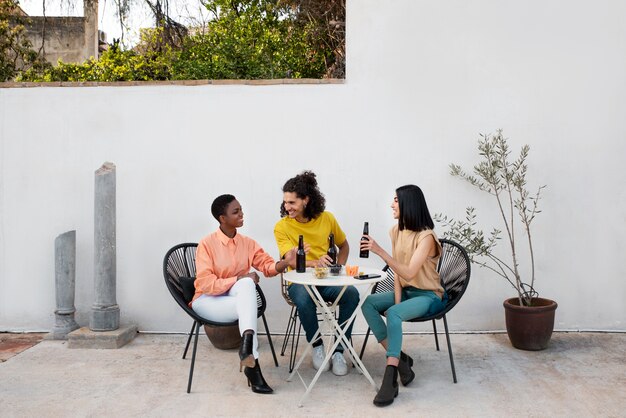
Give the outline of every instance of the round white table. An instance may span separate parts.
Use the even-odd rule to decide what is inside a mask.
[[[379,276],[374,278],[358,279],[345,275],[345,269],[337,276],[329,275],[321,280],[315,277],[313,268],[307,268],[306,272],[298,273],[294,270],[283,274],[284,280],[304,286],[317,307],[323,312],[323,317],[328,323],[336,339],[334,343],[327,351],[324,361],[308,386],[298,371],[301,364],[311,350],[311,344],[307,344],[307,348],[301,356],[287,380],[291,381],[296,372],[307,390],[300,400],[299,407],[309,394],[332,356],[336,347],[340,344],[345,348],[344,353],[349,355],[353,363],[369,381],[376,391],[376,385],[360,359],[350,340],[346,339],[345,332],[354,321],[366,297],[361,297],[355,310],[348,320],[341,324],[335,319],[335,309],[348,286],[368,286],[364,295],[369,295],[373,286],[380,281],[384,279],[386,274],[382,270],[369,268],[360,268],[358,272]],[[317,290],[318,286],[338,286],[343,288],[330,307]],[[317,339],[321,332],[319,328],[312,340]]]

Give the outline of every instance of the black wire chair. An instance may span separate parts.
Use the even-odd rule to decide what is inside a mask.
[[[165,254],[163,265],[163,272],[166,285],[173,298],[184,311],[194,319],[182,358],[185,359],[193,334],[195,333],[194,345],[190,367],[187,393],[190,393],[195,362],[199,330],[201,325],[222,326],[230,326],[237,325],[238,321],[226,323],[211,321],[201,317],[188,305],[193,296],[193,283],[196,273],[195,259],[197,243],[183,243],[173,247]],[[262,318],[276,367],[278,367],[278,362],[264,312],[266,308],[266,299],[261,289],[257,284],[257,316]]]
[[[406,322],[424,322],[432,320],[437,352],[440,350],[437,329],[435,320],[442,319],[444,324],[451,367],[454,383],[457,383],[457,379],[455,369],[446,316],[446,315],[459,301],[465,292],[469,282],[471,270],[469,258],[466,251],[462,246],[455,242],[447,239],[440,239],[443,251],[438,264],[437,270],[440,276],[442,286],[445,290],[448,296],[448,301],[443,310],[435,314],[412,319]],[[387,292],[393,292],[394,286],[394,273],[389,266],[385,266],[383,270],[387,272],[387,277],[382,281],[376,284],[372,290],[372,294]],[[371,330],[369,327],[359,356],[362,358]]]

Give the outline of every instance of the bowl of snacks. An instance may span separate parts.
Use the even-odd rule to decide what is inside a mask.
[[[317,279],[322,279],[326,277],[327,277],[329,269],[326,267],[315,267],[314,270],[314,274]]]
[[[346,275],[351,276],[355,276],[359,275],[359,266],[357,265],[347,265],[346,263],[345,267]]]
[[[330,273],[331,275],[335,275],[336,276],[340,274],[342,270],[343,265],[330,265],[329,267]]]

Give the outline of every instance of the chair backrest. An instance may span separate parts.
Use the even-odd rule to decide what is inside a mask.
[[[289,283],[285,280],[283,275],[281,272],[280,276],[281,284],[281,293],[284,299],[290,306],[294,306],[294,302],[291,299],[288,292]]]
[[[293,307],[295,305],[290,296],[288,291],[289,287],[289,282],[284,279],[284,275],[282,273],[280,274],[281,280],[281,293],[284,299],[288,304],[289,305]],[[334,303],[328,300],[327,305],[330,306]]]
[[[471,271],[471,266],[469,257],[465,249],[459,244],[451,240],[445,239],[440,239],[443,250],[439,263],[438,268],[442,285],[448,295],[448,299],[447,310],[450,310],[460,299],[466,290],[469,282]]]
[[[183,285],[180,278],[187,277],[195,277],[196,273],[195,260],[195,256],[197,245],[196,243],[183,243],[173,247],[165,254],[163,265],[163,273],[166,285],[170,293],[181,308],[187,312],[191,317],[201,322],[205,322],[202,318],[197,315],[188,305],[184,298]]]
[[[386,264],[382,271],[386,272],[386,277],[381,281],[375,284],[374,288],[372,290],[372,294],[376,293],[393,292],[394,290],[394,278],[395,272]]]
[[[196,274],[196,265],[195,260],[197,243],[183,243],[172,247],[166,254],[164,258],[163,269],[164,278],[168,289],[178,304],[191,316],[200,322],[219,325],[198,316],[188,305],[184,295],[182,279],[189,277],[195,278]],[[256,285],[258,318],[263,314],[266,308],[266,300],[260,287]]]

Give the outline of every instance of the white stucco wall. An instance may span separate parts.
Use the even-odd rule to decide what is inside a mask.
[[[503,128],[515,151],[524,143],[531,145],[529,185],[548,184],[534,230],[539,293],[559,302],[555,328],[625,330],[626,266],[620,261],[626,252],[626,177],[623,166],[626,161],[626,4],[622,1],[451,1],[447,2],[348,0],[347,81],[341,85],[80,87],[0,88],[0,330],[50,330],[54,321],[54,237],[68,230],[77,229],[77,321],[86,326],[93,297],[93,173],[105,160],[117,164],[117,273],[117,296],[123,322],[136,323],[142,331],[188,331],[191,322],[172,301],[162,280],[162,260],[167,249],[179,242],[196,241],[217,227],[209,212],[210,201],[220,193],[234,193],[243,205],[247,221],[243,231],[276,255],[273,233],[285,180],[306,168],[316,171],[328,204],[349,236],[354,262],[362,221],[369,220],[372,234],[388,247],[387,230],[394,223],[388,207],[395,187],[412,182],[422,186],[432,211],[461,217],[467,205],[478,206],[485,227],[497,221],[494,202],[447,173],[451,161],[468,168],[477,161],[477,134]],[[514,293],[504,280],[475,267],[467,294],[448,318],[453,330],[503,330],[502,300]],[[278,279],[261,282],[269,301],[268,318],[273,332],[284,330],[289,309],[280,296]],[[365,331],[361,320],[356,331]]]

